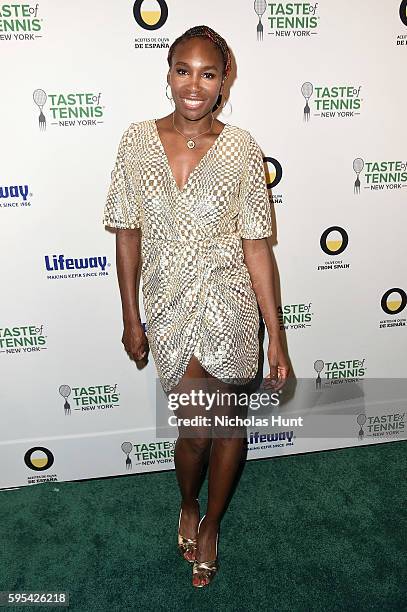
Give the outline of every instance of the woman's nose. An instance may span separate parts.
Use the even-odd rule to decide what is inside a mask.
[[[200,83],[199,76],[196,76],[192,75],[189,81],[188,86],[189,84],[189,89],[191,93],[193,92],[195,93],[199,91],[200,87]]]

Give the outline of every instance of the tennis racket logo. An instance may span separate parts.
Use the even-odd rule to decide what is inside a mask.
[[[363,429],[363,425],[365,425],[367,418],[365,414],[362,413],[358,415],[356,419],[357,423],[359,426],[358,438],[359,440],[363,440],[365,433]]]
[[[65,414],[66,416],[71,414],[71,410],[70,405],[68,401],[68,397],[70,396],[72,390],[71,390],[70,386],[66,385],[61,385],[59,388],[59,392],[62,397],[63,397],[65,401],[64,404],[64,408]]]
[[[314,363],[314,370],[315,370],[317,374],[316,381],[316,389],[319,390],[321,389],[321,383],[322,383],[320,375],[325,366],[324,362],[321,360],[316,360]]]
[[[312,83],[308,82],[305,82],[301,87],[301,92],[306,102],[305,106],[303,110],[303,120],[304,122],[308,122],[310,118],[310,113],[309,100],[311,97],[313,93],[313,88],[314,90]]]
[[[133,446],[131,442],[123,442],[121,446],[121,448],[123,452],[126,456],[126,460],[125,464],[126,466],[126,470],[128,470],[132,469],[132,462],[130,456],[131,451],[133,450]]]
[[[263,41],[264,29],[262,19],[267,7],[267,4],[265,0],[254,0],[254,11],[258,17],[257,32],[257,41]]]
[[[360,187],[361,185],[359,177],[362,170],[363,170],[364,164],[364,160],[361,158],[355,158],[353,162],[353,169],[356,175],[356,179],[354,185],[354,194],[360,194]]]
[[[38,119],[40,131],[46,131],[46,118],[43,112],[43,108],[47,101],[47,95],[45,91],[41,89],[36,89],[33,93],[33,99],[35,103],[39,110],[39,115]]]

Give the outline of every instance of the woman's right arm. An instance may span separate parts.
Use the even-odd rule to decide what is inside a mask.
[[[130,357],[137,361],[144,358],[147,353],[148,347],[148,341],[141,323],[139,308],[139,271],[141,259],[141,228],[134,229],[118,229],[116,235],[116,266],[122,305],[123,321],[124,328],[122,342]]]

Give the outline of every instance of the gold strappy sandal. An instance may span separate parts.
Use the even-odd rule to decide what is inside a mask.
[[[180,527],[182,511],[182,507],[181,507],[179,516],[178,531],[178,548],[180,552],[184,559],[191,563],[193,563],[195,559],[196,548],[197,546],[197,541],[195,537],[195,539],[183,537],[180,533]]]
[[[217,571],[219,566],[217,558],[218,552],[218,539],[219,533],[217,533],[216,540],[216,558],[211,561],[199,561],[195,560],[193,564],[192,575],[193,573],[193,587],[200,588],[209,585],[213,579]],[[198,577],[200,582],[203,578],[206,582],[205,584],[194,584],[194,578]],[[199,532],[199,528],[204,517],[203,516],[199,523],[198,528],[198,534]]]

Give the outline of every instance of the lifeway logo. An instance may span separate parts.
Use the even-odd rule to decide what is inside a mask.
[[[34,195],[30,192],[28,184],[16,185],[0,185],[0,208],[12,208],[27,207],[31,206],[30,198]]]
[[[45,255],[44,260],[45,268],[48,273],[47,278],[52,280],[57,279],[94,277],[99,276],[108,276],[107,268],[111,265],[106,256],[96,256],[76,258],[71,257],[67,257],[63,254],[57,255]]]
[[[293,430],[289,431],[282,431],[265,433],[255,432],[250,432],[247,441],[251,451],[256,450],[262,450],[275,447],[293,446],[296,438]]]
[[[16,40],[21,41],[34,40],[42,37],[42,18],[39,17],[39,4],[32,5],[28,3],[14,3],[12,4],[0,4],[0,41],[7,41]]]

